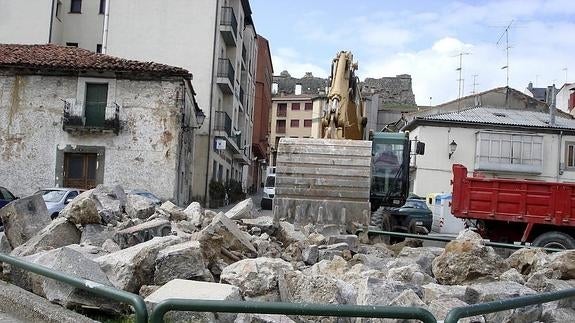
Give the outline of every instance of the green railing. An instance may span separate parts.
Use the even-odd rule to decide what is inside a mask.
[[[437,321],[433,315],[428,311],[422,308],[414,307],[406,307],[351,305],[319,304],[268,302],[221,301],[212,300],[168,299],[166,299],[156,305],[150,316],[152,323],[159,323],[164,322],[163,317],[170,310],[181,311],[208,312],[243,313],[278,314],[290,315],[317,316],[356,317],[377,318],[406,319],[417,319],[425,323],[436,323]]]
[[[137,323],[147,323],[148,319],[148,314],[143,297],[124,291],[92,281],[55,271],[49,268],[36,264],[24,261],[18,258],[1,253],[0,254],[0,262],[4,262],[23,269],[67,284],[86,291],[121,302],[129,303],[134,309]]]
[[[509,299],[477,304],[455,308],[449,311],[443,323],[457,323],[459,319],[468,317],[496,312],[518,308],[531,305],[540,304],[548,302],[555,301],[565,298],[571,297],[575,297],[575,288],[568,289],[554,292],[542,293],[543,294],[525,296]]]
[[[383,235],[395,237],[410,238],[425,240],[445,242],[447,243],[456,239],[445,237],[425,235],[416,234],[399,232],[384,231],[374,230],[369,230],[367,234],[379,235]],[[550,252],[555,252],[566,251],[563,249],[549,248],[545,248],[525,245],[521,245],[505,243],[495,242],[484,240],[485,245],[498,248],[515,249],[532,248],[536,248],[544,250]],[[356,233],[363,232],[360,228]]]

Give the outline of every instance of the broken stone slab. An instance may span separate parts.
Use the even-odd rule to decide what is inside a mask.
[[[515,268],[511,268],[500,275],[499,279],[503,281],[513,281],[523,285],[526,283],[525,279]]]
[[[184,213],[184,209],[181,208],[170,201],[165,201],[159,208],[160,210],[165,211],[168,215],[170,220],[173,221],[179,221],[187,219],[187,215]]]
[[[70,222],[77,225],[98,224],[102,221],[101,217],[98,211],[99,202],[92,198],[92,194],[93,190],[89,190],[80,194],[76,197],[68,204],[64,208],[60,213],[60,217],[66,218]]]
[[[108,214],[117,219],[121,219],[125,207],[127,198],[125,193],[121,187],[119,186],[110,187],[100,184],[91,191],[91,197],[97,201],[96,205],[99,211],[104,210]]]
[[[301,231],[295,229],[294,225],[288,222],[280,221],[279,224],[279,229],[276,233],[278,240],[287,245],[296,242],[305,240],[306,238],[305,234]]]
[[[110,253],[106,251],[99,247],[90,245],[72,244],[71,245],[67,245],[66,247],[78,252],[82,253],[86,258],[92,259],[103,256],[108,254]]]
[[[501,274],[509,269],[509,265],[495,252],[493,248],[485,246],[480,240],[466,240],[453,240],[446,245],[443,253],[435,258],[432,262],[432,269],[433,275],[439,283],[450,285],[467,283],[478,280],[496,280]],[[473,231],[467,231],[472,236]]]
[[[261,314],[239,313],[234,323],[297,323],[286,315],[270,314]]]
[[[148,297],[150,295],[163,286],[155,285],[144,285],[140,288],[139,293],[139,295],[144,298]]]
[[[191,280],[214,281],[214,279],[210,272],[206,269],[206,263],[203,256],[199,241],[189,241],[173,245],[159,251],[155,261],[154,285],[162,285],[173,279],[186,279]]]
[[[120,246],[115,243],[112,239],[106,239],[102,245],[101,248],[105,251],[109,253],[111,253],[122,250],[121,249]]]
[[[31,238],[51,222],[45,203],[41,195],[37,194],[35,195],[15,200],[9,203],[0,209],[0,217],[3,223],[6,236],[12,248],[16,248]]]
[[[241,301],[242,299],[239,288],[231,285],[217,283],[186,280],[178,279],[174,279],[167,283],[145,298],[146,304],[150,312],[154,309],[156,305],[162,301],[170,298],[187,299],[212,300],[223,301]],[[236,313],[204,313],[180,311],[170,311],[165,315],[165,320],[169,322],[218,322],[233,323],[237,315]]]
[[[391,258],[380,258],[376,256],[360,253],[353,255],[352,259],[350,260],[350,264],[353,265],[357,264],[361,264],[367,268],[377,270],[384,270],[389,262],[390,262]]]
[[[325,236],[319,233],[313,232],[311,232],[307,237],[305,240],[306,243],[310,245],[315,245],[319,246],[325,244],[327,240]]]
[[[372,256],[383,259],[393,257],[395,256],[394,252],[387,247],[389,246],[383,243],[379,243],[377,244],[371,245],[361,244],[358,248],[358,253],[367,255]]]
[[[44,297],[50,301],[61,305],[67,308],[77,308],[85,306],[90,307],[96,307],[109,312],[119,313],[121,309],[116,301],[76,288],[71,285],[28,272],[15,267],[11,268],[14,273],[12,282],[21,287],[27,289],[31,289],[34,293]],[[83,254],[68,247],[63,247],[22,258],[26,261],[29,261],[49,268],[55,271],[90,280],[98,284],[110,286],[112,285],[105,274],[97,263],[87,257]]]
[[[364,279],[358,287],[357,305],[382,305],[386,306],[390,304],[392,300],[405,290],[412,289],[420,298],[422,295],[422,291],[420,286],[413,285],[393,280],[370,277]]]
[[[238,260],[234,253],[242,254],[246,253],[256,255],[257,251],[250,241],[250,235],[240,230],[236,223],[228,218],[222,212],[213,219],[212,223],[199,232],[194,234],[196,238],[201,244],[205,259],[211,264],[218,259],[225,259],[229,264]]]
[[[228,210],[224,215],[231,219],[236,220],[254,218],[254,204],[251,198],[248,198],[236,204],[232,209]]]
[[[416,285],[421,285],[429,283],[435,282],[435,279],[426,273],[424,271],[418,264],[414,263],[406,266],[393,268],[389,269],[386,276],[388,279],[400,281],[411,284]]]
[[[350,270],[350,266],[348,262],[341,257],[337,256],[330,260],[322,260],[302,272],[308,275],[321,275],[333,278],[340,279],[345,279],[345,274]]]
[[[538,248],[523,248],[514,252],[505,260],[510,267],[516,269],[520,274],[524,275],[528,275],[546,266],[549,262],[549,256],[542,250]]]
[[[239,287],[242,294],[246,299],[255,299],[261,301],[280,301],[280,296],[278,286],[278,276],[284,271],[292,271],[293,267],[290,263],[278,258],[265,258],[262,257],[258,258],[241,260],[225,267],[220,277],[221,282],[233,285]]]
[[[571,308],[550,308],[544,310],[541,316],[541,322],[551,323],[575,322],[575,309]]]
[[[428,309],[434,316],[438,321],[438,322],[442,322],[450,311],[454,308],[459,307],[468,306],[467,303],[458,298],[439,298],[432,300],[429,304]],[[472,317],[463,318],[458,320],[459,323],[485,323],[485,319],[481,316],[474,316]]]
[[[273,222],[273,217],[269,216],[259,216],[261,217],[253,218],[241,219],[242,224],[246,225],[249,229],[255,228],[259,228],[261,231],[261,233],[266,233],[269,235],[274,235],[276,229]]]
[[[172,229],[170,221],[165,219],[155,219],[150,221],[121,230],[116,232],[113,239],[122,249],[133,246],[151,239],[155,237],[163,237],[171,234]]]
[[[356,235],[333,235],[328,237],[327,245],[333,245],[341,243],[346,243],[348,247],[348,249],[354,252],[357,252],[358,247],[359,243],[358,236]]]
[[[445,299],[454,298],[464,302],[467,288],[467,286],[461,285],[442,285],[434,283],[429,283],[422,286],[423,292],[423,301],[428,304],[435,300],[441,299]]]
[[[306,246],[302,251],[302,258],[305,264],[310,265],[316,264],[319,258],[319,250],[317,245],[309,245],[311,246]]]
[[[184,213],[189,217],[194,213],[197,212],[202,213],[204,212],[202,206],[201,208],[201,204],[198,202],[192,202],[184,209]]]
[[[476,232],[470,229],[464,229],[457,234],[456,240],[467,240],[474,241],[478,242],[483,241],[483,238]]]
[[[529,295],[534,295],[538,292],[515,282],[505,281],[493,282],[468,285],[465,297],[466,302],[470,304],[482,303]],[[542,304],[538,304],[511,310],[498,312],[485,315],[486,321],[491,322],[528,322],[537,321],[541,315],[542,311]]]
[[[156,257],[159,251],[169,246],[181,242],[181,238],[174,236],[168,236],[164,237],[157,237],[143,243],[100,257],[94,259],[101,267],[114,287],[131,292],[136,293],[142,285],[148,284],[153,281]]]
[[[135,194],[131,194],[127,196],[126,208],[126,212],[129,217],[133,218],[146,219],[155,213],[155,205],[148,198]]]
[[[59,217],[55,219],[45,227],[27,241],[17,247],[12,251],[12,255],[19,256],[26,256],[45,250],[49,250],[58,248],[72,244],[76,244],[80,242],[81,233],[75,225],[67,221],[67,219]]]
[[[431,276],[432,275],[432,264],[434,259],[438,256],[444,252],[444,248],[434,247],[424,247],[414,248],[406,246],[401,249],[397,256],[399,258],[407,258],[411,260],[421,267],[424,273]]]
[[[552,271],[558,274],[558,278],[563,279],[575,279],[575,250],[567,250],[565,251],[558,252],[550,256],[550,262],[548,266]]]
[[[99,224],[88,224],[83,227],[80,242],[82,244],[87,244],[95,246],[101,246],[108,239],[112,239],[115,234],[115,230],[107,226]]]
[[[7,254],[11,253],[12,249],[8,240],[5,234],[5,232],[0,232],[0,252],[6,254]]]

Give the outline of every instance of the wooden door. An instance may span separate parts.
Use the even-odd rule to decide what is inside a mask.
[[[86,126],[100,127],[104,126],[105,116],[105,111],[107,103],[107,98],[108,84],[88,83],[87,82],[86,87],[85,110]]]
[[[97,154],[85,153],[65,153],[64,158],[64,186],[73,188],[88,189],[94,188],[97,185],[96,180],[96,176]]]

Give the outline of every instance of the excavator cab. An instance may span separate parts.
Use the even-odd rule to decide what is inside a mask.
[[[393,133],[381,132],[373,134],[372,141],[372,162],[370,200],[372,212],[376,210],[380,207],[400,207],[405,203],[409,190],[410,139],[406,133]]]

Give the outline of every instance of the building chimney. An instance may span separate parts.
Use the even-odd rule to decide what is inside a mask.
[[[302,85],[298,83],[296,83],[294,91],[295,96],[296,95],[301,95],[302,93]]]

